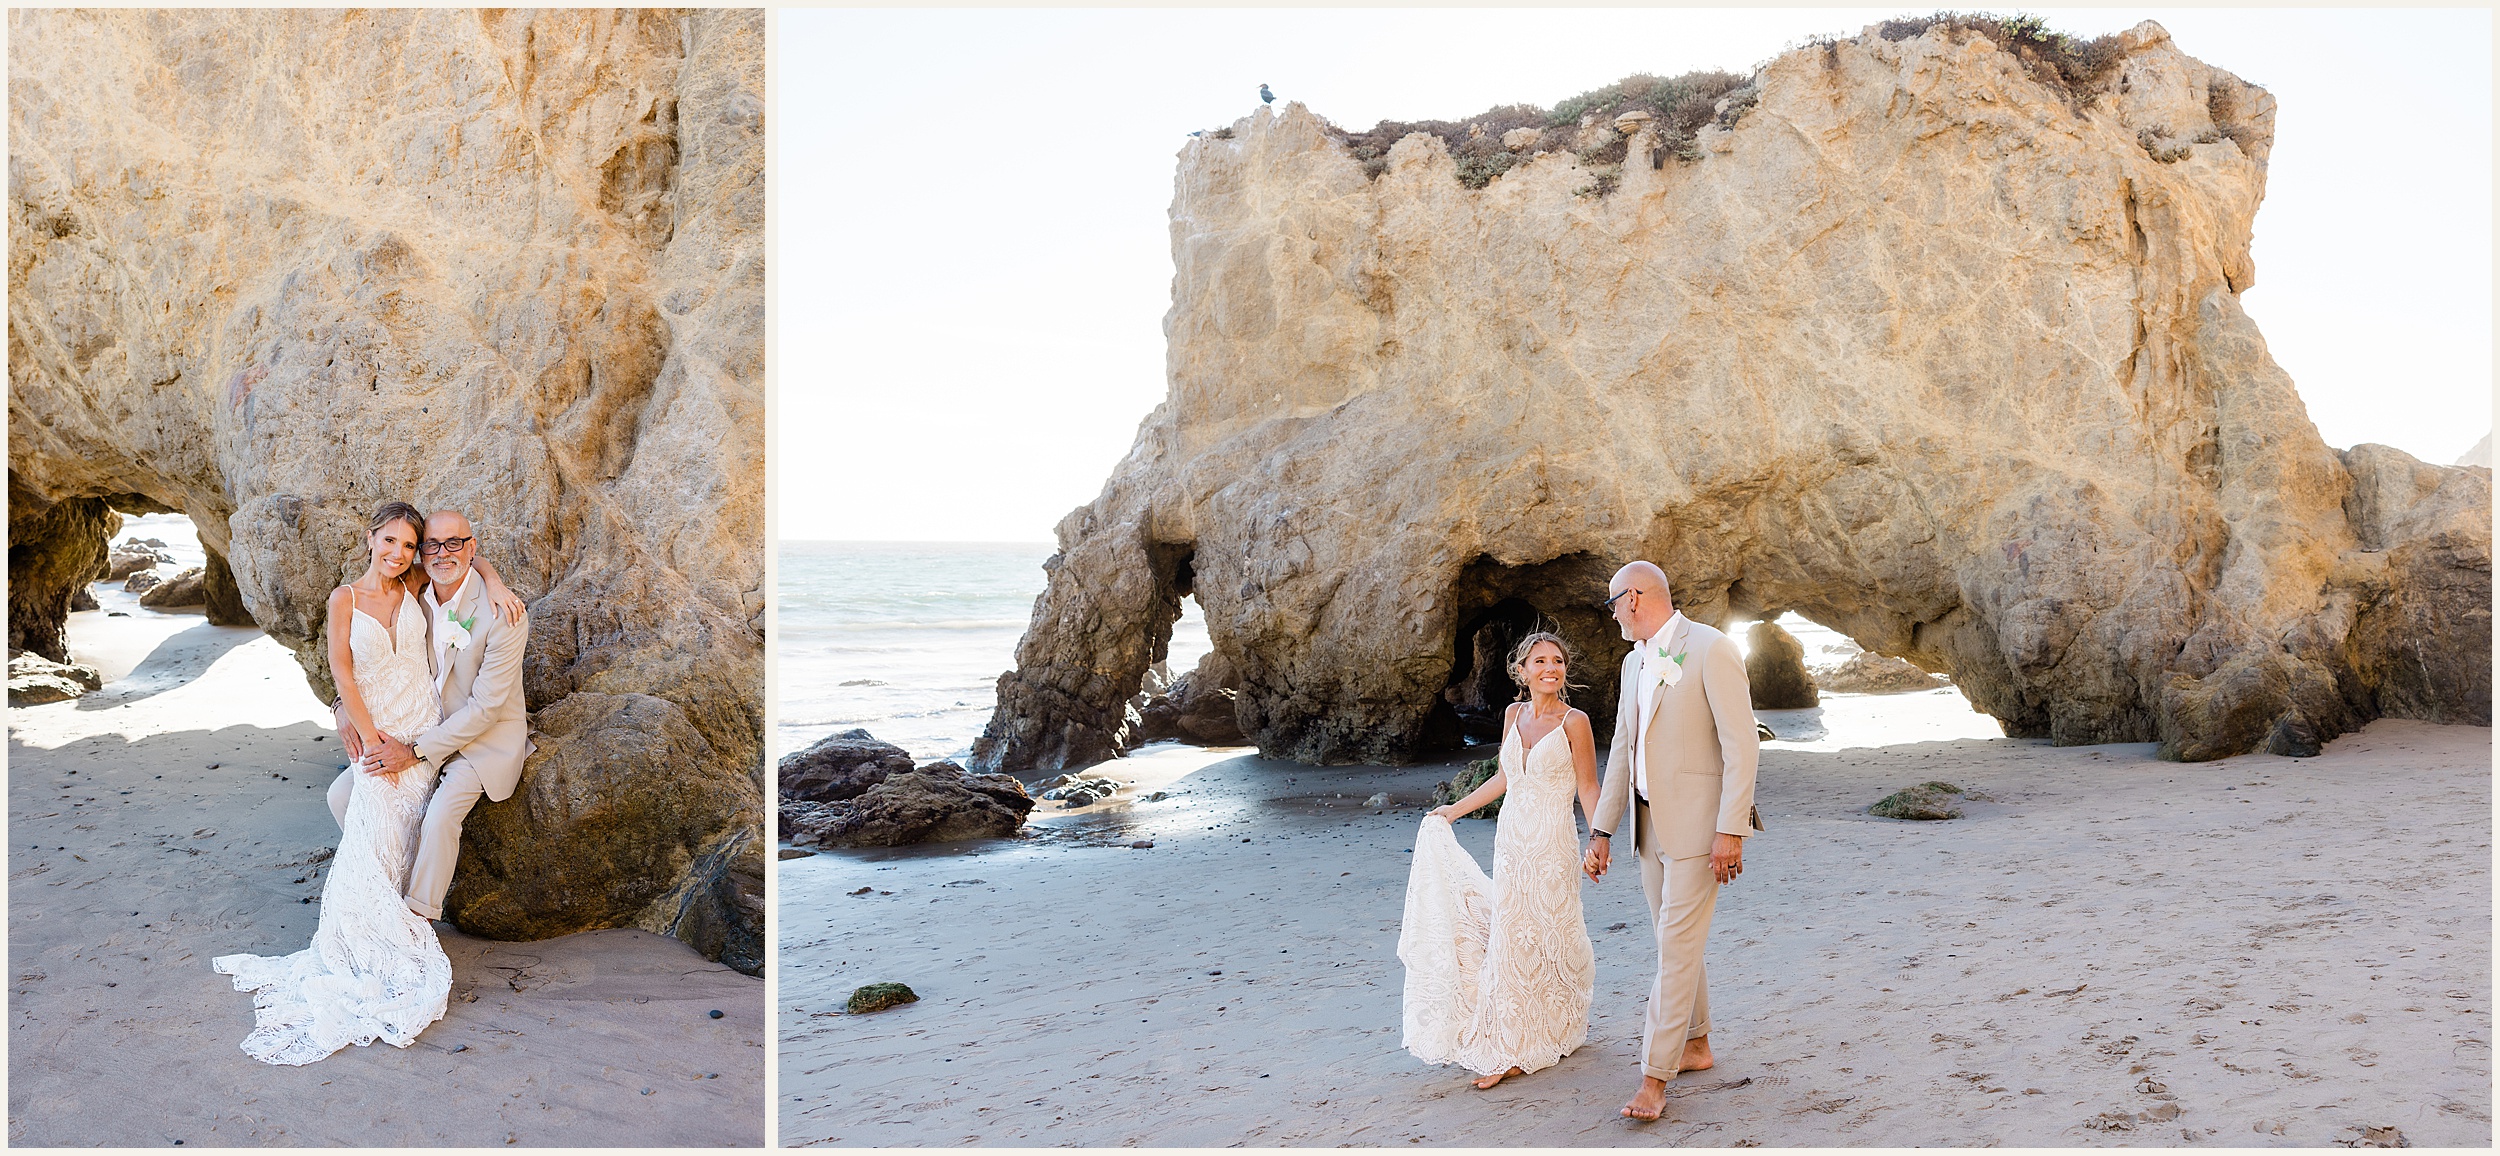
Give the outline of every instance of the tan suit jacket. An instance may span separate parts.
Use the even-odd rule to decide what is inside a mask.
[[[1618,714],[1594,825],[1631,841],[1638,852],[1669,860],[1710,855],[1715,833],[1746,837],[1756,832],[1752,820],[1759,742],[1742,655],[1734,641],[1714,628],[1684,618],[1665,642],[1669,654],[1685,654],[1684,673],[1675,685],[1658,688],[1648,718],[1637,718],[1642,656],[1637,645],[1622,667]],[[1635,736],[1647,732],[1647,795],[1660,847],[1643,846],[1646,835],[1632,813]]]
[[[481,581],[468,583],[456,596],[452,611],[470,624],[470,642],[448,652],[448,678],[436,663],[431,612],[427,616],[429,635],[427,651],[430,672],[441,681],[442,720],[419,736],[413,746],[418,754],[441,767],[455,754],[465,757],[475,770],[489,800],[503,801],[515,791],[526,757],[532,752],[522,680],[523,655],[528,633],[528,618],[506,623],[489,608]]]

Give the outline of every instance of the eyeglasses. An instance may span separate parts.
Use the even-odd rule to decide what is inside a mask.
[[[475,540],[473,536],[445,539],[426,539],[420,547],[422,554],[433,555],[459,551]]]
[[[1601,602],[1601,610],[1611,615],[1614,603],[1635,593],[1634,589],[1627,589]]]

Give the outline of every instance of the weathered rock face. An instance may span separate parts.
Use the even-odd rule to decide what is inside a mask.
[[[32,652],[59,663],[69,662],[65,628],[73,597],[107,565],[107,538],[120,519],[103,501],[91,497],[51,503],[22,489],[14,467],[9,475],[9,650]]]
[[[1245,742],[1236,715],[1237,690],[1227,684],[1233,673],[1218,656],[1208,655],[1197,668],[1173,680],[1166,693],[1151,697],[1140,709],[1134,736],[1138,742],[1175,739],[1201,745],[1230,745]]]
[[[103,577],[108,580],[121,580],[138,573],[175,560],[171,553],[153,540],[142,541],[133,539],[111,547],[108,559],[108,568]]]
[[[213,551],[207,551],[202,583],[204,603],[207,620],[216,626],[253,626],[254,622],[242,599],[231,570],[223,556]]]
[[[91,667],[59,663],[30,652],[11,652],[8,661],[8,701],[11,706],[35,705],[77,698],[102,686],[101,674]]]
[[[206,599],[204,584],[204,567],[193,567],[165,576],[149,585],[143,593],[140,602],[141,606],[152,608],[171,608],[203,605]]]
[[[817,802],[834,802],[856,798],[893,774],[912,771],[913,761],[903,748],[877,740],[865,729],[854,729],[829,736],[801,751],[785,756],[778,765],[779,796],[784,799]]]
[[[1170,390],[1096,500],[1062,520],[1048,584],[975,756],[985,769],[1060,768],[1115,750],[1138,675],[1161,655],[1181,595],[1196,595],[1216,649],[1238,672],[1242,723],[1266,753],[1310,762],[1401,761],[1435,742],[1435,696],[1470,677],[1472,639],[1506,601],[1522,601],[1573,638],[1601,732],[1612,725],[1613,663],[1626,651],[1597,604],[1616,565],[1643,556],[1665,566],[1684,611],[1710,624],[1795,611],[1874,650],[1943,671],[2012,734],[2072,743],[2158,740],[2168,756],[2195,760],[2251,749],[2288,718],[2328,737],[2377,714],[2488,720],[2489,473],[2328,449],[2237,299],[2255,278],[2248,248],[2271,140],[2272,97],[2184,54],[2149,22],[2124,35],[2097,91],[2053,91],[1991,42],[1942,27],[1896,42],[1874,35],[1779,56],[1755,78],[1752,110],[1699,131],[1689,156],[1658,159],[1644,129],[1609,196],[1570,153],[1544,154],[1470,191],[1436,137],[1408,136],[1374,181],[1308,111],[1261,112],[1183,149],[1171,216],[1176,275],[1167,328]],[[2417,644],[2454,678],[2397,673]]]
[[[1804,663],[1804,647],[1797,639],[1771,620],[1756,622],[1748,632],[1746,667],[1752,706],[1757,709],[1801,709],[1819,705],[1818,690]]]
[[[777,810],[783,836],[794,844],[839,847],[876,847],[1014,835],[1035,803],[1021,783],[1005,774],[970,774],[949,761],[889,775],[854,798],[836,802],[788,801]]]
[[[532,710],[565,723],[526,770],[525,800],[481,806],[469,828],[451,919],[486,935],[549,935],[604,926],[687,927],[689,902],[759,938],[751,913],[695,896],[734,894],[760,849],[762,803],[764,19],[758,10],[15,11],[10,19],[10,449],[12,572],[21,541],[63,556],[91,535],[75,511],[177,509],[191,516],[242,612],[297,653],[317,694],[331,694],[323,635],[327,591],[365,566],[364,519],[384,499],[462,509],[533,617],[524,686]],[[12,584],[12,635],[57,632],[53,583]]]

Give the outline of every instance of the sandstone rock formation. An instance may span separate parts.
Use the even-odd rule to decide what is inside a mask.
[[[18,10],[10,13],[9,446],[12,647],[57,657],[69,589],[103,561],[105,508],[188,513],[210,552],[209,592],[295,650],[317,695],[331,694],[323,636],[326,593],[364,567],[363,520],[385,499],[461,508],[533,616],[524,687],[543,734],[518,799],[481,806],[469,827],[451,920],[486,935],[535,936],[626,924],[672,933],[753,966],[759,959],[762,806],[764,17],[756,10]]]
[[[1567,151],[1531,157],[1471,190],[1438,136],[1408,135],[1366,172],[1330,125],[1298,106],[1258,113],[1183,147],[1171,215],[1176,278],[1166,326],[1169,391],[1095,501],[1062,520],[1048,580],[975,758],[983,769],[1058,769],[1106,758],[1128,743],[1126,701],[1164,650],[1183,595],[1197,597],[1217,653],[1237,671],[1242,725],[1266,754],[1319,763],[1407,760],[1444,741],[1443,691],[1479,676],[1477,635],[1523,610],[1553,620],[1582,652],[1580,704],[1609,729],[1620,640],[1598,605],[1611,570],[1636,556],[1662,563],[1687,614],[1711,624],[1790,611],[1952,678],[2011,734],[2074,743],[2157,741],[2168,758],[2206,759],[2254,749],[2285,728],[2328,738],[2377,715],[2489,721],[2490,472],[2424,465],[2376,447],[2329,449],[2241,305],[2276,110],[2269,93],[2188,56],[2151,22],[2112,39],[2088,82],[2071,83],[1964,29],[1911,25],[1778,56],[1672,157],[1642,128],[1611,190]]]
[[[941,762],[889,775],[854,798],[836,802],[784,801],[778,811],[783,837],[798,846],[877,847],[1014,835],[1035,803],[1021,783],[1005,774],[969,774],[953,762]]]
[[[1947,682],[1902,659],[1863,651],[1834,666],[1814,668],[1811,676],[1821,689],[1834,693],[1857,694],[1893,694],[1935,689],[1947,686]]]
[[[204,567],[193,567],[168,575],[153,583],[141,594],[140,605],[151,608],[171,608],[204,605],[206,598],[204,583]]]
[[[158,541],[132,539],[111,547],[108,558],[108,568],[103,577],[108,580],[121,580],[159,565],[174,562],[174,557]]]
[[[93,668],[81,665],[58,663],[37,654],[22,651],[10,653],[8,661],[8,700],[10,706],[26,706],[72,699],[102,687],[101,674]]]
[[[1765,619],[1754,624],[1748,632],[1746,670],[1754,709],[1801,709],[1818,706],[1819,696],[1816,681],[1809,675],[1804,662],[1804,647],[1798,640],[1771,620]]]

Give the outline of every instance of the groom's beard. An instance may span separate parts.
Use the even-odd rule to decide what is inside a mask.
[[[432,585],[435,598],[438,603],[447,602],[457,591],[461,583],[468,575],[470,567],[462,564],[446,581],[436,575],[432,567],[427,567],[427,576]]]

